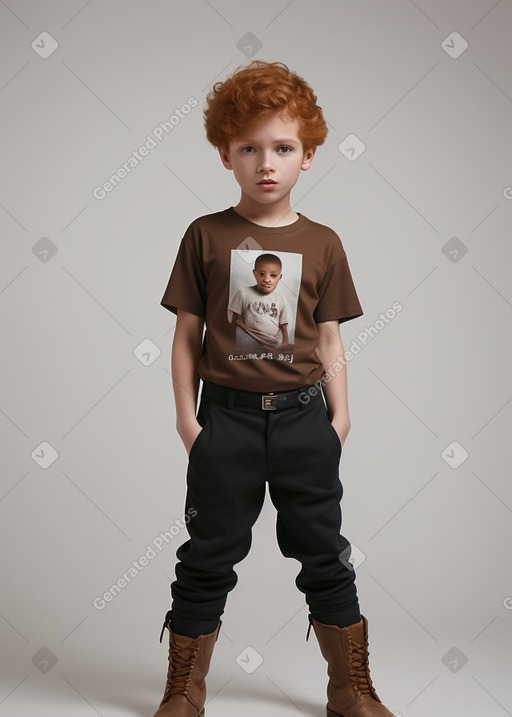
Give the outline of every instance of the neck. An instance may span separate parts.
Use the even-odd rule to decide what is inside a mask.
[[[238,204],[233,207],[236,212],[244,218],[252,222],[263,226],[272,227],[286,226],[295,222],[298,218],[298,214],[291,209],[289,195],[278,202],[271,205],[265,205],[255,202],[249,197],[243,194]]]

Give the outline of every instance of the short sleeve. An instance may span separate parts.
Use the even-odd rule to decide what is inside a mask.
[[[228,305],[228,309],[241,316],[243,313],[244,304],[243,299],[243,293],[242,289],[238,289],[232,298]]]
[[[341,323],[362,315],[363,313],[352,278],[346,255],[345,255],[329,267],[318,288],[319,301],[314,313],[314,319],[316,323],[335,320]]]
[[[284,297],[282,297],[282,302],[279,319],[279,324],[285,324],[289,323],[290,318],[289,317],[289,305],[287,299]]]
[[[206,311],[206,280],[194,248],[183,238],[180,245],[168,283],[160,303],[163,307],[176,314],[179,308],[201,317],[205,317]]]

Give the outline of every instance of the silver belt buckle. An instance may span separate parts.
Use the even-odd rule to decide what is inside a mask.
[[[262,410],[276,410],[277,406],[277,395],[262,395],[261,399],[261,406]]]

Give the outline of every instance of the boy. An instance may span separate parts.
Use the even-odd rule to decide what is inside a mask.
[[[302,170],[307,171],[328,129],[311,87],[283,64],[254,61],[222,82],[216,83],[208,96],[205,120],[207,138],[218,150],[224,167],[232,171],[242,191],[237,206],[195,219],[184,234],[161,304],[177,315],[171,362],[178,431],[188,455],[186,508],[197,511],[187,526],[190,538],[177,549],[176,579],[171,585],[172,609],[167,612],[161,634],[169,630],[169,665],[165,692],[155,717],[197,717],[204,716],[205,682],[227,597],[239,578],[232,568],[250,552],[251,530],[262,508],[267,483],[277,514],[276,536],[283,556],[296,558],[303,566],[295,581],[310,607],[308,634],[312,626],[329,669],[327,717],[392,717],[373,689],[368,666],[368,623],[359,610],[354,571],[346,558],[351,544],[340,534],[342,486],[338,472],[341,453],[350,428],[346,375],[339,324],[363,314],[338,234],[290,209],[290,193]],[[235,338],[226,314],[229,298],[230,277],[253,252],[275,254],[287,260],[287,285],[297,290],[292,353],[265,352],[235,355]],[[196,414],[200,378],[203,382],[199,406]]]
[[[228,306],[228,320],[236,325],[236,349],[244,351],[287,350],[289,346],[288,329],[288,303],[285,298],[278,294],[275,290],[282,277],[282,262],[275,254],[260,254],[255,261],[253,273],[256,282],[254,286],[241,288],[235,293]]]

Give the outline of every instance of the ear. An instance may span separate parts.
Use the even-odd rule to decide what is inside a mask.
[[[231,170],[233,169],[230,159],[229,152],[230,151],[225,148],[218,148],[219,155],[223,164],[226,169]]]
[[[301,165],[301,169],[305,171],[309,169],[313,161],[316,151],[316,146],[305,151],[303,156],[303,160]]]

